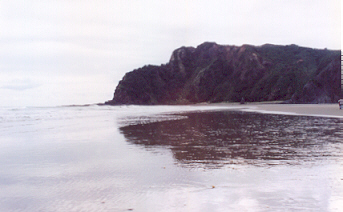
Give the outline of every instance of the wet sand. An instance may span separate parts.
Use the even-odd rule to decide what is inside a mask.
[[[340,211],[343,205],[342,156],[342,123],[342,119],[325,117],[341,117],[339,113],[335,113],[335,105],[300,105],[254,104],[242,105],[236,104],[206,104],[200,111],[183,111],[174,114],[186,117],[182,119],[154,121],[123,126],[118,129],[129,144],[156,153],[162,150],[169,150],[175,162],[175,166],[165,165],[162,170],[174,169],[170,172],[175,174],[168,183],[173,185],[171,189],[167,188],[165,184],[159,187],[163,192],[158,193],[149,189],[149,194],[155,194],[154,198],[165,205],[171,211]],[[158,198],[163,195],[178,196],[178,202],[183,204],[175,206]],[[179,183],[176,176],[180,176],[188,181]],[[186,174],[178,173],[179,169],[184,171],[188,170]],[[188,177],[196,175],[196,180]],[[148,175],[157,176],[158,172]],[[204,186],[208,181],[212,184]]]
[[[250,103],[242,105],[233,103],[221,103],[212,105],[216,105],[249,112],[273,113],[279,114],[294,115],[317,116],[324,117],[343,118],[343,110],[340,110],[338,104],[283,104],[261,103]]]
[[[205,105],[169,106],[106,106],[34,108],[7,108],[0,110],[0,211],[163,211],[167,212],[178,211],[193,212],[236,211],[340,211],[343,207],[343,119],[316,117],[314,115],[343,117],[337,105],[289,105],[267,104],[203,104]],[[304,114],[308,116],[282,114]]]
[[[130,125],[118,128],[120,131],[130,143],[148,148],[155,147],[161,147],[172,150],[173,157],[178,163],[188,167],[196,168],[203,167],[219,168],[229,164],[251,164],[262,166],[289,164],[298,164],[317,159],[343,158],[340,147],[338,150],[334,144],[343,139],[343,135],[341,132],[342,119],[307,116],[291,116],[279,114],[274,114],[250,113],[233,110],[217,110],[219,111],[185,112],[181,115],[188,118],[174,120],[167,120],[141,124]],[[333,149],[331,144],[335,146]]]

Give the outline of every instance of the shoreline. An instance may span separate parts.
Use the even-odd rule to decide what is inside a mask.
[[[206,106],[204,105],[211,106],[209,105],[226,107],[233,110],[238,110],[248,112],[255,112],[271,114],[297,115],[306,116],[313,116],[333,118],[343,118],[343,110],[340,110],[338,103],[324,104],[288,104],[266,103],[249,103],[245,104],[233,103],[213,103],[209,104],[197,104]]]

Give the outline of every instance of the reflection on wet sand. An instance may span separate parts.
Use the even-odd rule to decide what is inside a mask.
[[[228,164],[247,163],[256,165],[271,164],[297,164],[307,161],[342,158],[343,147],[342,143],[343,139],[343,121],[340,119],[300,116],[293,116],[269,114],[250,113],[234,111],[217,111],[215,112],[199,112],[183,113],[184,119],[162,121],[143,124],[138,123],[134,125],[125,126],[120,128],[121,132],[129,142],[139,145],[143,145],[148,148],[153,147],[161,147],[170,148],[176,160],[183,165],[196,166],[202,165],[208,167],[218,167]]]

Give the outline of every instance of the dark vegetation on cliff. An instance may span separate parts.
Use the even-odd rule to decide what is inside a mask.
[[[206,42],[196,48],[190,47],[182,47],[174,51],[168,63],[160,66],[149,65],[126,73],[116,88],[113,99],[104,104],[142,104],[146,105],[159,104],[184,104],[206,102],[238,102],[243,98],[248,102],[281,100],[290,103],[327,103],[336,102],[340,97],[341,89],[340,80],[341,76],[340,69],[340,51],[311,49],[294,45],[283,46],[267,44],[260,46],[245,45],[238,47]]]

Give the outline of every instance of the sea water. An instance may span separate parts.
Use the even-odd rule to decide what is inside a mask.
[[[91,106],[0,108],[0,211],[212,211],[340,211],[343,207],[343,119],[245,112],[238,109],[213,106]]]

